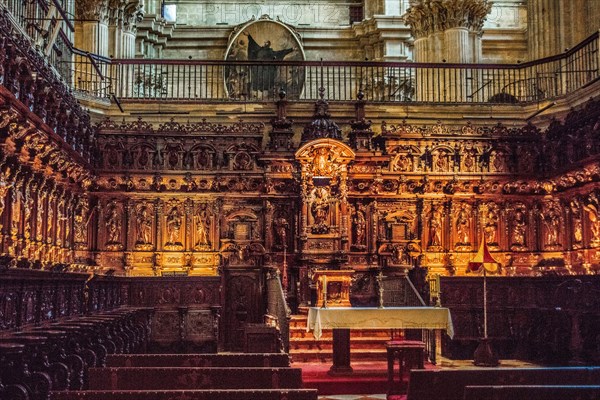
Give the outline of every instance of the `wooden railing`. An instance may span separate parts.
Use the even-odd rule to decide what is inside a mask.
[[[355,100],[360,89],[369,101],[391,103],[528,103],[560,97],[584,87],[598,78],[598,32],[577,46],[561,55],[521,64],[440,64],[377,62],[295,61],[262,62],[207,60],[158,60],[128,59],[107,61],[98,59],[93,64],[87,56],[75,56],[73,68],[73,88],[94,96],[136,100],[150,100],[220,102],[271,102],[277,99],[279,90],[286,90],[289,99],[300,101],[314,101],[320,97],[320,87],[324,88],[326,100],[342,102]]]

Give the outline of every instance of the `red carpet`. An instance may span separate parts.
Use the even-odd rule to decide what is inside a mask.
[[[305,388],[317,388],[320,395],[367,394],[384,394],[388,392],[387,373],[387,361],[359,361],[352,362],[353,372],[350,374],[333,376],[328,373],[331,364],[327,363],[302,363],[298,362],[292,363],[292,366],[302,368],[302,377]],[[405,375],[401,392],[406,393],[406,386],[409,377]],[[425,364],[426,369],[437,368],[430,364]],[[401,399],[405,396],[399,396],[395,398]],[[398,379],[396,376],[396,384],[398,384]],[[398,373],[397,368],[395,373]]]

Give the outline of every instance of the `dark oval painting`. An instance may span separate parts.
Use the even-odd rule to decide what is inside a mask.
[[[225,68],[225,80],[228,96],[233,99],[246,100],[275,99],[281,89],[286,92],[289,99],[298,99],[301,95],[304,85],[304,67],[296,65],[286,65],[285,61],[301,61],[305,59],[301,43],[298,36],[291,28],[280,22],[268,19],[262,19],[248,23],[231,35],[226,55],[226,60],[245,61],[249,62],[238,65],[230,65]]]

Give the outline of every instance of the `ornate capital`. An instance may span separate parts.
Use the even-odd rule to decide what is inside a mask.
[[[416,38],[422,38],[434,33],[441,32],[453,28],[466,28],[473,32],[480,33],[487,15],[491,9],[492,5],[488,0],[412,0],[404,18],[405,23],[411,27],[412,35]]]
[[[76,11],[77,19],[82,20],[93,21],[95,20],[104,23],[108,23],[109,13],[109,0],[76,0]]]

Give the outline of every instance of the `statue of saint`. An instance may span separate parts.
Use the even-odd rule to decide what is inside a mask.
[[[493,208],[489,208],[488,211],[484,228],[484,233],[485,239],[487,244],[492,245],[498,245],[497,239],[498,217],[497,213]]]
[[[457,240],[457,244],[461,244],[465,245],[470,244],[470,218],[465,206],[462,206],[457,216],[456,225]]]
[[[560,216],[558,212],[555,208],[550,208],[547,212],[542,214],[543,223],[546,229],[546,246],[553,246],[558,245],[558,226],[560,222]]]
[[[146,205],[142,205],[137,214],[136,219],[138,232],[138,236],[136,244],[147,244],[151,243],[152,235],[151,236],[152,226],[152,217],[150,214]]]
[[[429,246],[441,246],[442,223],[442,206],[439,206],[433,210],[430,221],[429,234]]]
[[[208,246],[210,245],[209,236],[209,218],[205,211],[202,211],[196,218],[196,236],[197,240],[196,245],[197,247]]]
[[[287,231],[289,227],[289,224],[285,218],[281,216],[274,220],[275,230],[275,239],[276,244],[282,248],[287,248]]]
[[[167,222],[166,220],[167,230],[168,244],[172,245],[180,243],[179,239],[181,230],[182,220],[180,213],[177,207],[172,207],[167,216]]]
[[[114,204],[109,205],[108,213],[105,222],[107,233],[107,244],[117,244],[121,242],[121,233],[122,223],[117,206],[113,203]]]
[[[523,209],[519,208],[515,212],[513,219],[512,238],[512,246],[525,246],[526,236],[526,217]]]
[[[329,213],[329,193],[325,187],[316,187],[314,193],[314,199],[311,206],[311,212],[314,219],[314,224],[318,226],[326,225],[327,220]]]
[[[355,246],[365,246],[366,230],[366,221],[364,212],[360,209],[358,209],[355,214],[354,219]]]

